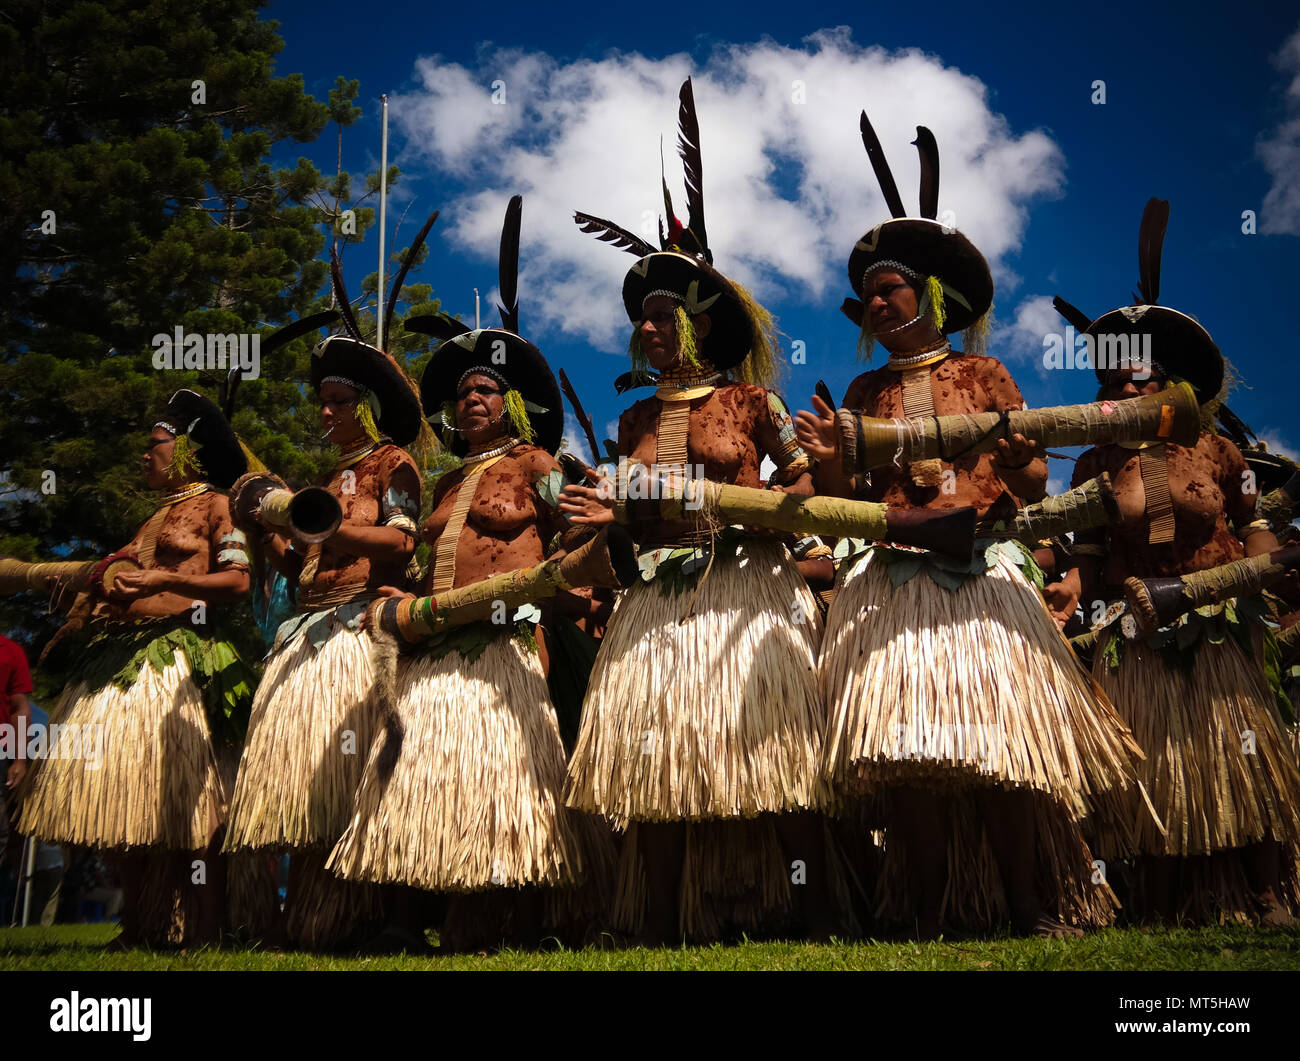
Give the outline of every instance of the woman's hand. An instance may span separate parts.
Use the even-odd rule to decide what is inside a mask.
[[[385,585],[378,588],[377,593],[378,598],[415,599],[415,595],[392,586]],[[371,613],[378,600],[375,601],[362,615],[359,621],[359,628],[364,631],[369,630]]]
[[[1077,571],[1072,571],[1059,581],[1048,584],[1043,590],[1043,596],[1058,627],[1063,629],[1076,612],[1081,594],[1081,584]]]
[[[995,454],[995,461],[1004,470],[1021,470],[1035,459],[1046,459],[1045,448],[1036,440],[1028,440],[1022,434],[1016,433],[1009,439],[997,439]]]
[[[138,569],[119,573],[114,578],[110,597],[116,601],[127,602],[156,594],[164,591],[169,573],[155,569]]]
[[[608,480],[602,480],[602,487],[591,487],[568,484],[560,494],[559,508],[574,524],[596,525],[611,524],[615,522],[613,509],[614,501],[613,484]]]
[[[838,457],[840,448],[839,434],[834,410],[816,395],[810,398],[816,412],[799,411],[794,418],[796,436],[804,451],[815,460],[830,460]]]

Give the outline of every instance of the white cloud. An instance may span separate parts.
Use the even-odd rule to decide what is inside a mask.
[[[1014,318],[1007,325],[999,324],[995,329],[995,336],[989,345],[1004,361],[1032,363],[1039,371],[1043,371],[1044,337],[1050,334],[1063,335],[1066,323],[1053,306],[1051,296],[1039,295],[1026,298],[1016,306]]]
[[[1300,463],[1300,451],[1287,439],[1282,434],[1280,430],[1266,427],[1257,437],[1266,444],[1269,452],[1283,456]]]
[[[1300,160],[1300,29],[1296,30],[1274,57],[1274,63],[1290,80],[1285,93],[1286,118],[1270,137],[1257,145],[1257,154],[1272,179],[1272,184],[1261,205],[1259,231],[1265,234],[1283,234],[1300,235]]]
[[[588,464],[592,464],[592,455],[588,452],[590,448],[580,424],[573,413],[566,408],[564,419],[564,427],[563,436],[566,441],[566,450],[578,457]]]
[[[942,154],[940,210],[954,210],[958,226],[984,250],[1004,291],[1016,282],[1003,260],[1019,248],[1031,200],[1060,193],[1064,163],[1057,145],[1041,130],[1014,135],[1003,117],[991,110],[985,84],[926,53],[859,47],[845,28],[820,31],[795,48],[769,41],[721,48],[700,68],[686,54],[653,59],[633,53],[561,64],[543,54],[518,50],[484,51],[473,69],[430,56],[416,63],[418,89],[392,100],[392,115],[407,141],[404,169],[424,160],[471,189],[443,204],[444,237],[489,261],[495,260],[505,203],[512,193],[524,194],[521,270],[522,329],[556,327],[611,353],[623,351],[627,324],[617,296],[631,258],[578,231],[571,218],[575,209],[604,217],[651,239],[661,209],[659,142],[661,135],[676,214],[685,217],[684,187],[675,148],[678,88],[692,74],[701,128],[707,229],[720,267],[777,307],[786,294],[837,302],[849,290],[843,268],[854,240],[888,215],[857,132],[859,111],[868,108],[909,211],[917,210],[918,159],[911,145],[918,123],[933,129]],[[505,103],[492,103],[492,82],[504,83]],[[807,103],[793,103],[796,81],[803,83]]]

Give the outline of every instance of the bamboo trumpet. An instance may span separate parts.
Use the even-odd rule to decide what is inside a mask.
[[[857,474],[877,468],[929,459],[952,460],[968,453],[982,453],[994,449],[998,440],[1017,434],[1050,446],[1097,445],[1125,441],[1167,441],[1189,446],[1194,444],[1200,432],[1199,408],[1190,384],[1181,383],[1158,393],[1137,398],[1029,410],[994,412],[909,419],[884,419],[869,417],[841,408],[836,414],[845,474]]]
[[[1127,578],[1124,584],[1125,597],[1143,635],[1149,637],[1181,616],[1199,607],[1220,603],[1235,597],[1256,592],[1280,581],[1300,565],[1300,546],[1292,546],[1182,576],[1149,579]]]
[[[985,519],[977,527],[977,536],[1010,538],[1030,545],[1069,533],[1079,532],[1106,525],[1118,517],[1118,506],[1109,474],[1104,472],[1075,488],[1019,509],[1009,522]]]
[[[296,492],[288,490],[278,477],[264,472],[250,472],[241,477],[232,486],[230,498],[233,520],[246,529],[261,522],[278,530],[286,532],[309,544],[323,542],[335,533],[342,521],[342,511],[338,500],[322,487],[307,487]]]
[[[851,537],[909,545],[968,559],[974,547],[976,512],[972,507],[941,510],[901,509],[882,504],[825,496],[803,497],[770,490],[728,485],[701,479],[686,479],[671,471],[634,473],[629,479],[626,502],[615,504],[615,519],[628,523],[701,520],[716,524],[757,526],[804,535]]]
[[[550,597],[563,590],[589,586],[624,588],[633,584],[639,575],[634,543],[625,529],[612,525],[559,560],[547,560],[531,568],[509,571],[439,595],[405,599],[387,598],[371,604],[370,621],[378,628],[411,644],[452,627],[494,618],[523,604]]]
[[[138,565],[134,559],[124,556],[111,556],[107,561],[43,562],[26,562],[14,559],[0,559],[0,595],[10,595],[25,592],[48,592],[47,579],[52,577],[59,581],[55,589],[69,589],[80,591],[93,583],[107,595],[117,574],[124,571],[137,569]]]

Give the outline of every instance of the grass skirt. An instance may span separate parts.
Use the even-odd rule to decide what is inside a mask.
[[[503,633],[493,638],[472,662],[453,648],[437,659],[422,653],[398,661],[396,711],[402,727],[400,734],[381,728],[375,737],[357,795],[352,820],[333,852],[327,867],[345,879],[404,884],[431,891],[464,892],[528,885],[570,885],[583,881],[594,853],[585,842],[599,823],[565,807],[559,797],[565,774],[565,756],[539,658],[516,637]]]
[[[773,814],[754,819],[692,822],[685,823],[683,862],[677,905],[681,936],[695,943],[736,937],[769,938],[801,933],[795,893],[801,885],[784,853]],[[642,931],[646,912],[647,881],[637,842],[638,824],[633,822],[624,835],[611,921],[614,930],[635,935]],[[840,936],[855,936],[862,932],[851,894],[857,882],[833,833],[829,819],[820,820],[828,887],[824,897],[830,905]]]
[[[868,792],[894,782],[933,788],[1024,787],[1047,793],[1076,820],[1095,813],[1131,820],[1135,812],[1129,797],[1137,790],[1134,763],[1142,753],[1107,699],[1077,661],[1036,591],[1013,562],[1001,557],[985,574],[970,577],[955,592],[942,588],[922,572],[893,589],[884,562],[872,551],[848,572],[830,610],[820,672],[830,717],[825,753],[826,773],[835,785]]]
[[[947,883],[938,914],[940,923],[965,932],[987,932],[1007,923],[1011,915],[998,864],[975,801],[969,790],[948,793],[942,836],[912,836],[899,829],[885,829],[880,873],[875,888],[877,924],[884,930],[915,930],[917,882],[912,878],[916,845],[940,846],[946,851]],[[1035,889],[1044,905],[1044,914],[1064,924],[1086,929],[1113,925],[1119,903],[1106,878],[1107,868],[1097,865],[1078,825],[1045,793],[1033,793],[1033,808]],[[888,794],[876,804],[886,820],[890,819]]]
[[[66,731],[43,759],[36,760],[22,790],[23,805],[19,831],[52,842],[104,849],[154,846],[181,852],[202,849],[225,817],[226,794],[220,779],[201,692],[193,680],[185,652],[175,652],[174,661],[161,671],[147,661],[127,691],[110,682],[93,691],[82,681],[66,689],[51,716],[52,724],[75,726],[80,755]],[[99,733],[98,754],[85,755],[86,735]]]
[[[1195,652],[1190,673],[1165,663],[1159,652],[1138,639],[1125,643],[1118,671],[1110,672],[1102,643],[1095,656],[1094,673],[1148,755],[1138,768],[1144,785],[1167,829],[1163,837],[1149,821],[1133,812],[1139,826],[1138,841],[1141,853],[1187,857],[1245,846],[1262,840],[1267,833],[1294,852],[1300,840],[1300,772],[1281,726],[1261,665],[1246,656],[1230,637],[1215,645],[1203,635],[1189,651]],[[1098,843],[1103,852],[1115,846],[1104,837]]]
[[[622,828],[627,822],[751,818],[760,813],[823,808],[829,792],[817,773],[825,719],[816,685],[815,661],[822,626],[812,594],[780,544],[750,539],[739,545],[735,556],[718,556],[694,587],[675,593],[660,581],[637,583],[617,600],[592,673],[564,796],[570,806],[604,816]]]
[[[307,636],[300,636],[280,649],[270,661],[255,697],[232,803],[226,849],[304,846],[335,843],[351,819],[353,799],[375,728],[375,712],[371,693],[373,673],[369,652],[370,637],[338,625],[317,649]]]

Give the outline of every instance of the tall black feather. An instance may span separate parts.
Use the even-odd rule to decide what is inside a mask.
[[[920,158],[920,217],[932,219],[937,219],[940,168],[937,144],[932,132],[927,127],[917,126],[917,139],[912,143],[917,147]]]
[[[333,324],[341,317],[339,311],[331,309],[312,314],[284,326],[263,339],[260,344],[260,353],[264,355],[308,333]]]
[[[509,200],[502,232],[499,254],[499,288],[504,305],[498,305],[503,328],[518,335],[519,329],[518,302],[518,273],[521,223],[522,195],[515,195]]]
[[[1257,439],[1255,432],[1230,409],[1227,405],[1223,404],[1218,408],[1217,417],[1220,425],[1236,445],[1241,449],[1249,448]]]
[[[819,379],[815,386],[814,393],[832,409],[837,408],[837,404],[834,399],[833,395],[828,386],[824,381]]]
[[[409,270],[416,260],[428,234],[439,216],[439,211],[434,211],[417,234],[404,258],[392,285],[385,310],[383,332],[386,337],[390,334],[391,324],[404,280]]]
[[[1091,324],[1090,318],[1080,310],[1059,296],[1054,296],[1053,301],[1053,306],[1061,316],[1079,332],[1085,332]]]
[[[700,135],[691,79],[687,78],[680,90],[678,151],[683,163],[687,194],[688,226],[706,260],[712,263],[713,257],[708,245],[704,213],[702,162],[700,147]]]
[[[1139,243],[1139,290],[1134,303],[1153,305],[1157,304],[1159,295],[1162,249],[1170,212],[1169,202],[1152,197],[1145,206],[1140,228]]]
[[[615,248],[625,250],[639,258],[655,253],[656,249],[649,242],[611,222],[585,213],[575,212],[574,219],[584,233],[595,234],[597,239],[612,244]]]
[[[363,342],[362,336],[347,295],[342,273],[341,262],[335,245],[331,245],[330,251],[331,259],[331,278],[339,312],[341,313],[345,329],[350,337],[356,341]]]
[[[894,179],[877,136],[864,110],[861,116],[860,127],[862,139],[874,171],[892,217],[898,218],[907,216]]]
[[[242,379],[242,367],[237,364],[232,366],[220,387],[219,398],[219,404],[223,414],[228,422],[232,419],[235,403],[235,394]]]
[[[469,326],[443,313],[407,317],[403,322],[403,326],[406,330],[432,336],[442,341],[454,338],[471,330]]]

